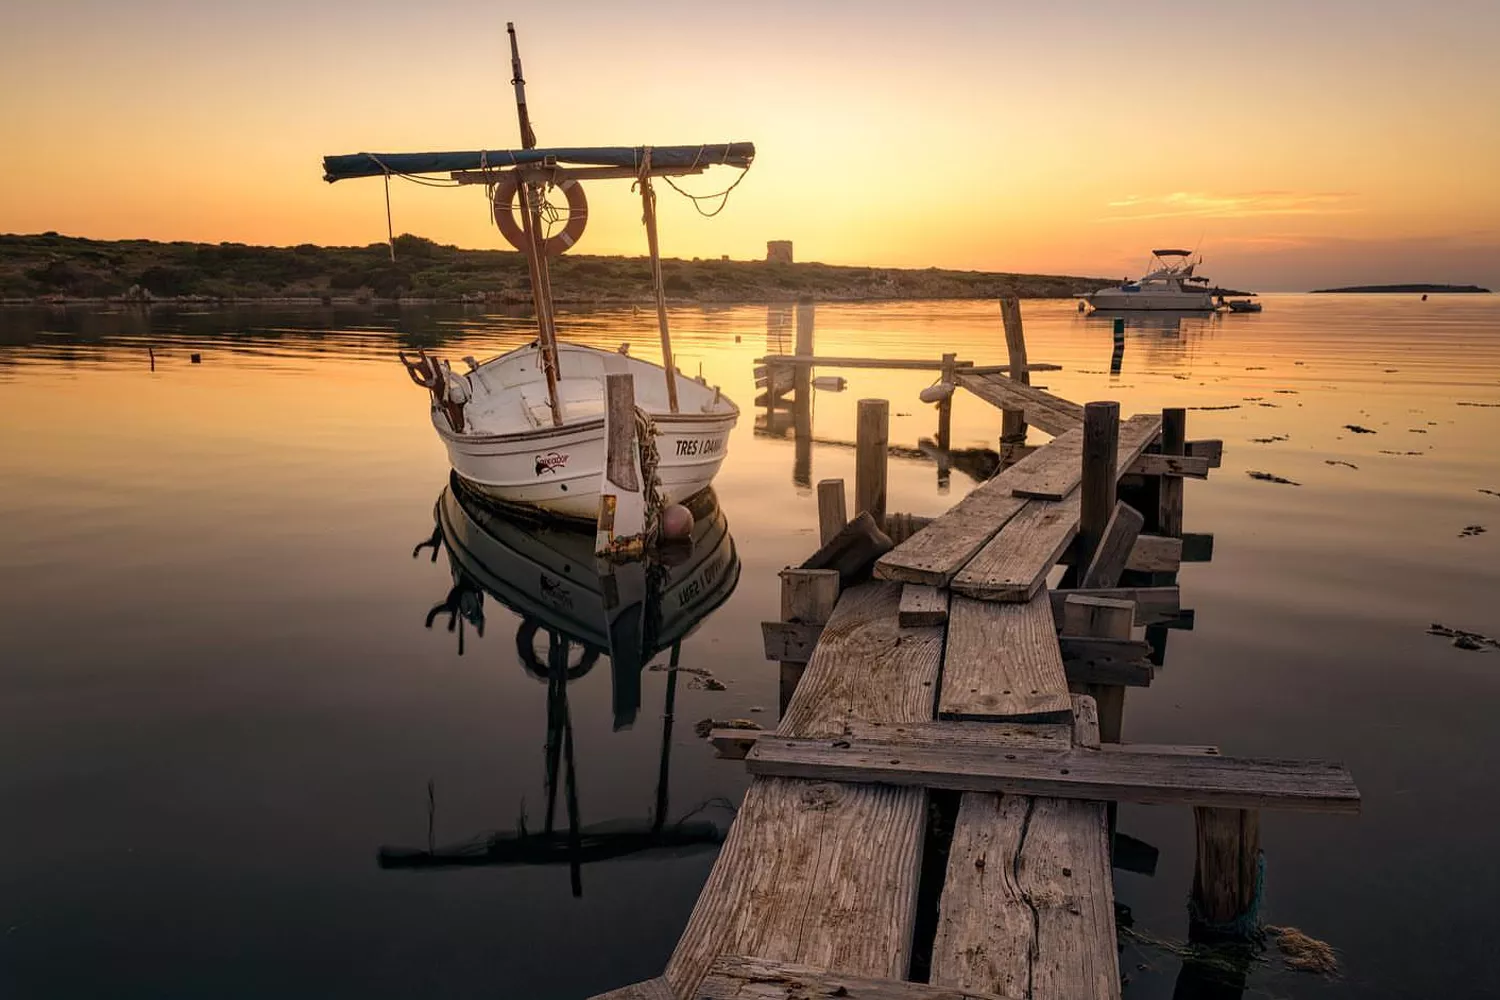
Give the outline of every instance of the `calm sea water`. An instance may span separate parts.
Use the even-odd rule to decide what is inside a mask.
[[[577,998],[659,972],[686,920],[714,853],[686,848],[588,863],[392,871],[376,863],[381,846],[426,848],[545,824],[550,703],[520,617],[489,596],[480,636],[448,555],[423,549],[448,472],[424,403],[393,357],[400,345],[483,357],[531,338],[527,320],[470,310],[0,311],[0,997],[316,996]],[[1296,926],[1340,949],[1344,976],[1329,982],[1265,963],[1250,975],[1256,996],[1476,996],[1500,993],[1492,943],[1497,934],[1500,651],[1468,652],[1426,632],[1430,622],[1500,637],[1500,495],[1500,429],[1500,299],[1265,296],[1265,313],[1130,327],[1120,373],[1111,376],[1109,323],[1079,318],[1068,301],[1024,303],[1030,357],[1066,366],[1036,379],[1069,399],[1119,399],[1125,413],[1191,405],[1189,436],[1225,439],[1224,467],[1187,487],[1186,529],[1216,534],[1214,561],[1181,573],[1197,630],[1174,633],[1155,685],[1128,697],[1126,739],[1218,744],[1231,753],[1339,759],[1351,766],[1366,802],[1359,818],[1265,814],[1266,920]],[[851,449],[754,433],[752,359],[793,345],[785,309],[674,310],[679,366],[720,386],[745,409],[718,487],[730,552],[706,579],[729,596],[681,642],[681,665],[710,671],[725,691],[679,673],[670,735],[663,741],[668,673],[646,669],[635,723],[619,730],[608,659],[566,686],[576,818],[584,827],[639,828],[657,815],[727,825],[746,779],[691,732],[700,718],[775,720],[776,667],[761,660],[759,622],[778,617],[778,571],[814,548],[816,479],[854,475]],[[821,306],[816,313],[819,354],[1004,360],[1004,341],[993,302]],[[1117,890],[1145,935],[1181,939],[1193,861],[1188,809],[1128,807],[1119,828],[1161,849],[1155,877],[1117,873]],[[891,399],[893,443],[912,445],[935,430],[933,410],[916,400],[931,374],[849,371],[849,392],[817,394],[813,430],[821,441],[850,441],[858,397]],[[892,459],[890,509],[938,514],[973,484],[959,472],[943,490],[930,462]],[[564,315],[567,337],[653,355],[653,315],[631,311]],[[1124,952],[1128,997],[1171,997],[1180,964],[1168,951],[1131,941]],[[955,445],[994,446],[999,413],[961,393],[955,408]],[[461,568],[471,576],[508,552],[503,541]],[[1251,470],[1294,480],[1295,487],[1251,479]],[[566,787],[554,808],[566,829]]]

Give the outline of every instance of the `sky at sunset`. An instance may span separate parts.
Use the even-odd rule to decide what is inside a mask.
[[[1165,6],[1103,2],[1040,4],[946,0],[914,4],[762,0],[753,3],[473,2],[142,0],[16,0],[0,31],[1,232],[285,244],[366,244],[387,235],[381,181],[322,182],[323,154],[516,147],[505,21],[519,28],[532,115],[542,145],[681,144],[751,139],[759,158],[723,214],[709,221],[664,187],[661,196],[663,254],[762,258],[766,239],[793,239],[801,261],[1113,275],[1140,272],[1151,246],[1200,247],[1209,277],[1235,287],[1288,291],[1333,284],[1414,281],[1500,283],[1500,3],[1490,0],[1209,3]],[[502,246],[478,189],[436,190],[392,182],[394,227],[470,248]],[[644,253],[638,202],[625,181],[590,184],[591,222],[580,249],[592,253]],[[721,168],[680,184],[710,194],[735,178]]]

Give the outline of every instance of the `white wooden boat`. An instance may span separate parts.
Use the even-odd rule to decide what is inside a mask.
[[[558,343],[556,393],[562,422],[554,424],[540,345],[536,342],[485,362],[462,375],[441,364],[441,379],[431,396],[431,419],[457,473],[485,494],[505,502],[535,507],[559,517],[593,521],[597,516],[605,451],[604,374],[623,371],[633,374],[637,406],[653,419],[662,502],[682,502],[708,487],[727,454],[730,433],[738,420],[738,407],[715,388],[677,373],[678,408],[671,412],[663,367],[615,352],[569,343]],[[408,362],[421,385],[433,380],[432,369]],[[446,399],[464,399],[462,407],[449,406]]]
[[[654,177],[697,174],[721,164],[749,170],[755,146],[745,142],[695,146],[538,148],[529,118],[514,27],[508,26],[522,149],[416,153],[362,153],[324,157],[324,178],[330,182],[359,177],[410,178],[445,174],[452,183],[485,185],[493,219],[507,241],[526,255],[538,329],[537,342],[461,371],[421,351],[416,359],[401,357],[414,381],[429,390],[432,422],[458,474],[488,495],[570,519],[593,520],[599,517],[605,457],[605,375],[631,374],[636,408],[655,430],[657,493],[663,503],[680,502],[707,487],[723,462],[739,409],[716,388],[682,376],[673,363],[657,234]],[[572,248],[584,231],[588,209],[580,181],[628,178],[640,188],[661,340],[662,365],[558,339],[548,259]],[[567,210],[558,210],[545,199],[551,189],[566,195]],[[628,404],[615,419],[629,419]]]

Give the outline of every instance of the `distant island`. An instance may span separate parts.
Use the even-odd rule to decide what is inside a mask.
[[[101,241],[47,233],[39,235],[0,235],[0,301],[15,303],[113,301],[138,302],[294,301],[333,302],[385,301],[531,303],[526,258],[514,251],[462,249],[405,233],[391,245],[382,242],[360,247],[278,247],[137,240]],[[663,260],[664,289],[673,303],[749,303],[789,301],[808,295],[831,301],[994,298],[1005,294],[1031,298],[1067,297],[1115,284],[1103,278],[927,269],[907,269],[719,259]],[[654,301],[647,258],[566,254],[551,260],[554,300],[564,304],[645,304]]]
[[[1474,285],[1422,284],[1394,284],[1386,285],[1353,286],[1313,290],[1312,294],[1363,293],[1401,293],[1405,294],[1454,293],[1490,293],[1490,289]]]

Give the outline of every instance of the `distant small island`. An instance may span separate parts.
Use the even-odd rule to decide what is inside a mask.
[[[386,243],[355,247],[327,247],[308,244],[286,247],[132,240],[102,241],[45,233],[37,235],[0,235],[0,302],[22,303],[119,302],[137,303],[240,302],[465,302],[504,305],[531,303],[526,258],[514,251],[462,249],[405,233]],[[827,301],[946,299],[987,299],[1009,294],[1024,298],[1064,298],[1114,284],[1103,278],[949,270],[828,265],[814,262],[669,258],[662,261],[666,298],[677,305],[788,302],[808,295]],[[649,304],[654,301],[647,259],[567,254],[550,263],[554,300],[564,305]]]
[[[1313,290],[1312,294],[1363,293],[1419,294],[1440,293],[1490,293],[1490,289],[1474,285],[1424,284],[1392,284],[1384,285],[1352,286]]]

